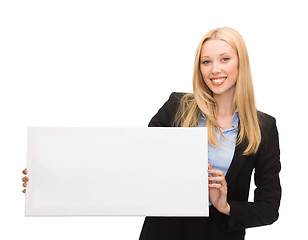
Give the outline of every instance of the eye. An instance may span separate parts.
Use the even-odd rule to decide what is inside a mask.
[[[226,62],[230,60],[231,59],[226,57],[221,59],[223,60],[221,61]]]
[[[204,64],[208,64],[212,61],[208,60],[206,60],[202,62]]]

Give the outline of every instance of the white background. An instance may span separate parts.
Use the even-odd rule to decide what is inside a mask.
[[[306,234],[304,218],[307,214],[307,194],[306,185],[307,157],[305,145],[307,92],[307,20],[305,1],[188,1],[128,1],[54,0],[20,1],[9,0],[0,2],[0,125],[1,195],[0,199],[1,239],[85,239],[131,240],[138,239],[143,221],[143,217],[66,217],[24,218],[24,196],[22,192],[21,172],[26,165],[26,126],[130,127],[144,127],[173,91],[192,92],[191,80],[196,47],[203,35],[211,29],[223,26],[233,27],[243,35],[249,51],[258,109],[276,117],[280,138],[282,170],[281,175],[283,194],[279,220],[274,225],[247,230],[247,240],[279,238],[297,239]]]

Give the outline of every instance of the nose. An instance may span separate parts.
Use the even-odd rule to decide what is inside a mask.
[[[219,63],[215,62],[213,62],[212,74],[214,75],[220,73],[221,72],[220,65]]]

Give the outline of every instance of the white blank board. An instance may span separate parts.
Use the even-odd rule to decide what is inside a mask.
[[[207,155],[208,151],[207,132],[206,128],[112,128],[58,128],[28,127],[27,167],[30,180],[27,186],[25,216],[91,216],[95,215],[140,216],[208,216],[208,192]]]

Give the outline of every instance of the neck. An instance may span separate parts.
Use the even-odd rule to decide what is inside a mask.
[[[217,116],[229,116],[234,114],[234,110],[235,110],[233,105],[234,93],[235,92],[230,92],[232,93],[227,93],[219,95],[215,95],[213,96],[215,100],[217,105],[216,112]]]

